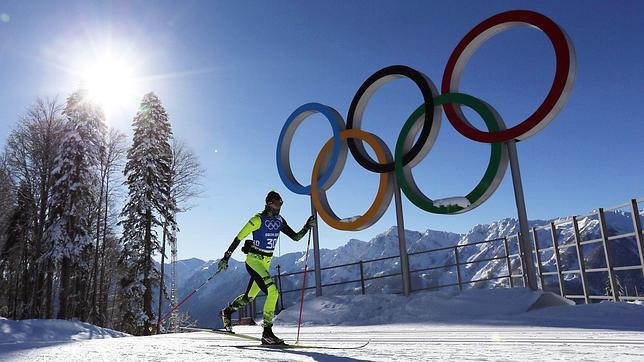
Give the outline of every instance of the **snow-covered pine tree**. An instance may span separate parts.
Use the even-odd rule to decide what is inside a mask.
[[[170,196],[171,163],[172,157],[170,142],[172,135],[170,123],[166,112],[157,96],[153,93],[149,93],[144,96],[139,110],[133,121],[134,132],[133,143],[128,152],[125,173],[129,197],[122,213],[122,221],[123,233],[121,241],[124,250],[121,264],[127,275],[122,281],[123,295],[121,311],[124,315],[124,330],[138,334],[151,334],[155,316],[152,310],[152,291],[159,281],[158,271],[154,267],[152,256],[161,250],[155,228],[164,228],[164,222],[174,225],[174,219],[171,213],[175,208]]]
[[[616,282],[615,288],[617,289],[617,293],[618,297],[625,295],[624,289],[622,285],[622,283],[619,277],[615,275],[615,284]],[[613,296],[613,292],[610,281],[610,278],[608,278],[605,283],[605,296],[609,296],[611,297]]]
[[[79,90],[68,97],[64,113],[66,120],[61,143],[54,162],[51,196],[49,200],[49,214],[45,238],[49,242],[50,248],[46,255],[50,260],[59,264],[60,271],[59,309],[58,319],[77,318],[86,320],[88,311],[87,304],[82,298],[82,293],[87,293],[89,278],[89,257],[91,253],[93,231],[90,216],[93,206],[95,184],[97,180],[97,169],[98,159],[105,132],[104,115],[101,109],[90,101],[85,90]]]

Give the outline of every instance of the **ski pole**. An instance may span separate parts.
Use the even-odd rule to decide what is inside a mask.
[[[299,343],[300,329],[302,317],[304,294],[306,288],[306,284],[308,264],[307,263],[308,259],[308,255],[311,237],[311,232],[309,228],[307,247],[305,258],[304,275],[301,296],[301,301],[299,314],[298,329],[297,336],[295,344]]]
[[[162,317],[158,319],[157,324],[158,327],[162,321],[164,320],[169,316],[176,310],[193,295],[210,281],[214,276],[218,274],[221,270],[218,270],[213,274],[205,281],[198,287],[195,289],[190,293],[174,307],[167,313]]]

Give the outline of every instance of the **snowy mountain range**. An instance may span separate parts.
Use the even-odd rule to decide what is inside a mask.
[[[430,230],[423,232],[405,230],[411,270],[435,268],[411,273],[413,291],[456,283],[456,270],[455,266],[441,267],[454,263],[454,249],[426,253],[412,254],[429,250],[458,246],[460,262],[481,260],[505,255],[503,241],[470,245],[478,242],[514,235],[520,230],[517,219],[507,218],[488,224],[475,225],[467,234]],[[385,293],[398,293],[402,291],[401,275],[385,276],[400,273],[398,240],[396,227],[392,227],[367,242],[354,239],[335,249],[321,249],[321,268],[363,261],[364,279],[382,277],[365,281],[366,294]],[[188,313],[201,326],[221,327],[217,312],[235,297],[244,292],[249,278],[242,262],[231,259],[229,268],[215,278],[182,306],[179,311]],[[204,261],[194,258],[178,262],[178,296],[179,300],[196,288],[216,271],[216,261]],[[460,269],[462,281],[468,281],[507,275],[506,259],[469,263]],[[638,250],[633,237],[613,241],[615,266],[634,265],[639,264]],[[322,270],[322,283],[326,284],[360,280],[360,266],[355,264],[344,267]],[[271,275],[277,275],[276,268],[279,264],[281,274],[304,271],[304,252],[296,252],[273,258]],[[605,212],[610,236],[633,231],[631,214],[623,212]],[[575,241],[570,219],[532,220],[529,227],[537,227],[548,224],[552,221],[562,225],[557,227],[559,245],[566,245]],[[587,268],[605,267],[605,259],[601,242],[583,247]],[[622,286],[630,289],[631,296],[637,287],[640,295],[644,294],[644,279],[640,272],[618,272],[618,278]],[[590,217],[578,220],[582,240],[596,239],[601,234],[597,218]],[[357,282],[323,287],[323,295],[361,294],[361,283]],[[578,269],[577,255],[574,247],[561,249],[562,270]],[[592,294],[605,295],[606,273],[588,273]],[[583,294],[579,274],[565,274],[564,289],[569,294]],[[302,274],[281,277],[281,291],[301,289]],[[466,284],[462,288],[488,288],[508,286],[508,278],[503,278],[489,281]],[[554,253],[550,250],[540,252],[544,272],[556,270]],[[549,228],[537,232],[541,249],[552,245]],[[557,276],[544,277],[545,290],[559,292]],[[286,308],[300,299],[298,292],[285,293],[283,303]],[[513,274],[520,274],[520,264],[518,258],[511,258]],[[509,254],[517,253],[516,239],[509,241]],[[169,291],[171,268],[166,266],[166,284]],[[314,273],[310,273],[307,282],[308,287],[314,287]],[[258,311],[263,303],[263,297],[257,296]],[[308,258],[309,271],[313,268],[313,257]],[[374,262],[367,261],[389,257],[395,257]],[[520,279],[515,277],[515,284],[522,285]],[[314,290],[307,290],[307,295],[314,294]]]

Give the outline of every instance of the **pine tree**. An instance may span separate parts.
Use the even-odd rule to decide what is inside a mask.
[[[170,145],[172,134],[167,114],[155,93],[149,93],[144,96],[139,111],[133,120],[134,134],[132,147],[128,151],[125,173],[129,197],[122,213],[124,219],[121,223],[123,230],[121,242],[124,250],[120,264],[126,274],[121,283],[124,297],[122,301],[121,311],[124,315],[124,329],[133,333],[140,332],[143,327],[143,334],[150,334],[154,317],[152,309],[152,290],[158,283],[159,275],[153,264],[152,256],[161,250],[155,228],[164,228],[164,222],[174,225],[173,211],[174,207],[170,195],[171,164],[172,156]]]
[[[614,279],[616,284],[615,287],[617,291],[617,296],[620,297],[624,295],[625,295],[624,289],[622,285],[622,283],[619,277],[615,275]],[[608,278],[605,283],[605,295],[608,296],[612,297],[613,296],[613,292],[612,287],[610,282],[610,278]]]
[[[60,264],[59,319],[74,317],[86,319],[86,303],[81,303],[82,295],[88,288],[89,265],[86,259],[89,255],[92,244],[92,228],[90,215],[94,198],[93,193],[97,178],[96,167],[105,132],[104,115],[100,109],[89,101],[84,90],[79,90],[69,97],[63,113],[67,118],[60,146],[54,162],[51,196],[49,200],[49,215],[45,237],[51,247],[47,253],[47,259]]]

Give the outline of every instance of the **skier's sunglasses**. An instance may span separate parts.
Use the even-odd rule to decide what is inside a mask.
[[[281,200],[271,200],[268,204],[268,205],[272,205],[277,207],[281,207],[283,203],[283,201]]]

